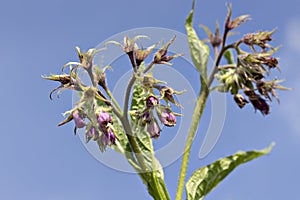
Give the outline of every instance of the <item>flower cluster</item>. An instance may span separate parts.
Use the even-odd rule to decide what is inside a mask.
[[[113,126],[113,119],[111,115],[111,103],[99,88],[95,87],[97,84],[107,91],[105,76],[105,71],[108,67],[101,69],[94,65],[93,64],[93,58],[98,51],[94,49],[90,49],[87,53],[82,53],[78,47],[77,48],[79,62],[70,62],[63,66],[63,72],[69,65],[70,69],[70,74],[43,76],[44,79],[61,82],[61,85],[53,90],[50,94],[51,100],[53,92],[59,90],[58,95],[65,89],[70,89],[76,91],[80,98],[75,107],[71,110],[67,112],[63,115],[67,116],[65,120],[58,124],[59,127],[73,120],[75,125],[74,133],[76,136],[77,129],[85,128],[86,142],[91,140],[96,141],[103,152],[108,144],[110,146],[116,144],[116,138]],[[90,76],[94,86],[87,86],[83,84],[78,75],[78,69],[80,68],[87,71]]]
[[[272,55],[279,49],[271,46],[268,42],[272,41],[272,36],[276,30],[271,31],[260,31],[256,33],[252,33],[246,34],[243,38],[236,42],[222,48],[227,48],[227,55],[232,54],[228,57],[233,57],[233,55],[229,49],[231,48],[236,51],[236,63],[233,61],[227,65],[219,66],[218,71],[215,76],[221,84],[221,85],[215,88],[222,92],[230,92],[233,96],[235,101],[240,108],[243,108],[249,101],[253,106],[255,110],[259,110],[264,115],[270,114],[270,108],[267,100],[272,101],[270,95],[279,100],[275,90],[278,89],[285,90],[289,89],[277,84],[283,80],[279,80],[266,81],[266,77],[270,75],[270,71],[275,68],[279,69],[278,64],[278,59]],[[225,25],[225,36],[232,30],[240,25],[249,19],[249,15],[243,15],[231,21],[231,8],[229,7],[228,14]],[[241,45],[248,47],[250,51],[245,51],[241,49]],[[213,42],[213,37],[210,33],[210,41]],[[243,90],[245,97],[239,92]]]
[[[138,45],[135,43],[138,38],[146,38],[147,36],[140,35],[142,36],[137,36],[132,39],[125,37],[123,44],[115,41],[109,41],[108,43],[119,45],[123,51],[127,54],[135,71],[135,78],[139,81],[136,85],[134,94],[140,87],[141,91],[139,92],[140,98],[139,102],[140,106],[132,105],[131,108],[132,117],[141,128],[145,128],[152,138],[156,138],[160,135],[161,129],[158,123],[159,120],[164,126],[172,127],[176,125],[176,116],[180,115],[171,110],[170,102],[179,107],[181,107],[181,105],[175,101],[174,95],[184,93],[176,91],[172,88],[161,84],[167,84],[163,81],[161,81],[154,78],[151,72],[147,73],[155,64],[162,64],[171,65],[170,61],[177,57],[182,56],[182,54],[168,55],[168,48],[175,40],[175,36],[167,43],[157,50],[151,62],[148,66],[145,66],[145,60],[155,48],[157,44],[152,45],[145,49],[140,49]],[[160,95],[160,98],[155,95],[154,89],[156,89]],[[165,100],[167,106],[160,103],[160,100]],[[138,98],[134,100],[137,101]]]
[[[90,49],[85,53],[81,52],[80,48],[76,47],[78,55],[79,62],[70,62],[63,66],[62,70],[64,71],[69,67],[69,74],[43,76],[44,79],[61,82],[61,85],[53,90],[50,94],[51,100],[53,92],[58,91],[58,96],[63,90],[68,89],[75,90],[80,98],[73,109],[65,113],[66,119],[57,125],[61,126],[73,120],[75,125],[74,132],[76,135],[77,129],[85,129],[85,134],[87,143],[91,140],[96,141],[103,152],[107,146],[115,145],[118,140],[118,135],[125,135],[130,134],[129,127],[133,133],[134,128],[129,125],[126,121],[127,116],[123,114],[118,104],[112,95],[108,87],[106,77],[106,71],[110,66],[100,68],[93,64],[94,56],[102,50]],[[111,41],[105,44],[105,46],[110,43],[118,45],[128,56],[134,70],[133,77],[135,84],[134,88],[136,96],[133,96],[130,110],[125,109],[123,112],[134,113],[131,119],[142,128],[149,133],[151,137],[156,138],[160,135],[161,129],[158,122],[159,121],[166,126],[170,127],[175,126],[177,113],[172,112],[170,103],[175,105],[181,107],[179,103],[175,101],[174,95],[183,93],[174,90],[173,88],[166,86],[164,81],[157,80],[152,76],[152,72],[149,73],[154,65],[165,64],[170,65],[169,61],[182,54],[168,55],[168,48],[174,42],[175,38],[173,38],[154,53],[152,61],[147,67],[145,64],[145,60],[156,47],[157,43],[145,49],[141,48],[136,44],[136,40],[148,37],[146,36],[137,36],[132,39],[126,36],[123,44],[115,41]],[[78,75],[78,70],[84,70],[89,76],[93,86],[84,85]],[[127,89],[129,92],[134,85],[129,85]],[[165,100],[166,105],[161,104],[160,100]],[[159,97],[154,93],[154,89],[158,91]],[[139,101],[139,106],[135,108],[135,103]],[[126,99],[129,101],[130,97],[126,95]],[[113,118],[118,118],[118,120],[112,120]],[[114,125],[114,121],[118,126]]]
[[[167,106],[160,104],[159,98],[153,95],[150,95],[145,99],[146,105],[142,112],[136,111],[136,112],[140,113],[139,116],[138,120],[140,120],[142,126],[145,127],[150,136],[154,138],[158,138],[160,135],[161,129],[158,124],[158,121],[155,116],[157,115],[160,122],[164,125],[168,127],[172,127],[176,125],[176,116],[180,115],[176,113],[171,110],[170,106]]]

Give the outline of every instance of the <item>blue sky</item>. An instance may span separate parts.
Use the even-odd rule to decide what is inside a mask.
[[[79,138],[72,135],[73,128],[71,124],[59,128],[55,125],[62,120],[61,113],[71,108],[71,92],[64,93],[61,98],[50,102],[48,95],[55,84],[41,79],[40,74],[60,73],[60,67],[68,61],[77,60],[74,46],[79,46],[83,49],[90,49],[112,35],[129,29],[149,26],[170,28],[185,34],[184,21],[191,7],[191,2],[182,0],[148,1],[130,0],[126,1],[64,0],[41,1],[33,0],[23,1],[2,1],[0,9],[1,36],[0,41],[0,63],[2,74],[0,81],[1,89],[1,114],[0,118],[2,129],[0,144],[0,199],[16,200],[23,199],[67,200],[96,199],[150,199],[144,186],[137,176],[116,171],[101,164],[86,151]],[[252,20],[238,30],[242,33],[278,28],[273,42],[278,45],[282,43],[282,48],[277,54],[280,58],[282,72],[278,77],[287,79],[286,85],[294,90],[290,92],[280,92],[281,104],[273,102],[271,115],[264,117],[259,113],[254,114],[252,106],[240,111],[227,95],[227,111],[225,125],[218,143],[209,155],[203,159],[198,159],[199,147],[203,138],[202,131],[206,125],[202,124],[199,129],[199,135],[195,140],[188,172],[189,176],[194,170],[219,158],[234,153],[239,150],[262,149],[275,140],[276,145],[271,154],[240,167],[213,191],[206,199],[242,200],[259,199],[268,200],[297,199],[300,175],[297,171],[300,167],[299,156],[300,136],[299,113],[299,70],[297,59],[300,55],[300,25],[299,2],[290,0],[280,1],[263,0],[254,2],[233,0],[233,17],[246,13],[251,14]],[[203,24],[213,28],[216,19],[222,22],[226,14],[225,1],[215,0],[197,1],[194,25]],[[173,200],[175,193],[180,160],[165,168],[166,182]],[[205,37],[204,32],[197,28],[200,36]]]

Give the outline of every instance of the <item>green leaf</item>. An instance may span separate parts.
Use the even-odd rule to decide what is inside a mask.
[[[188,37],[188,42],[189,44],[191,57],[195,67],[200,73],[204,80],[205,82],[207,79],[207,67],[208,59],[210,52],[209,48],[203,41],[199,40],[198,36],[193,27],[192,22],[194,11],[194,7],[193,7],[188,16],[186,20],[186,29]]]
[[[154,153],[153,145],[152,143],[152,139],[148,133],[145,129],[145,126],[143,126],[138,122],[138,118],[134,115],[136,111],[143,111],[145,108],[145,95],[144,90],[142,86],[138,81],[134,85],[131,104],[131,123],[133,130],[135,138],[134,138],[138,146],[141,155],[143,159],[144,169],[140,172],[144,174],[140,177],[144,180],[143,181],[147,187],[149,194],[155,199],[161,199],[168,200],[170,199],[164,180],[164,174],[163,169],[159,161],[155,158]]]
[[[274,145],[273,142],[268,148],[261,150],[257,151],[257,150],[245,152],[237,152],[236,154],[226,157],[222,158],[211,164],[196,170],[186,184],[187,200],[201,200],[211,191],[231,172],[238,166],[242,164],[250,161],[261,156],[269,153]]]
[[[163,169],[159,161],[155,158],[154,153],[153,145],[152,144],[152,140],[149,135],[146,131],[142,131],[138,133],[136,133],[136,139],[144,159],[144,164],[145,164],[147,168],[145,170],[144,168],[147,178],[148,179],[146,183],[149,194],[155,199],[161,199],[168,200],[170,199],[164,180],[164,174]]]
[[[225,51],[224,56],[227,61],[228,65],[229,63],[230,65],[236,63],[234,61],[234,57],[232,51],[229,49]]]

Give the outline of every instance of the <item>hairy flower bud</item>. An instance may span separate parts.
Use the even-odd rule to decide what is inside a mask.
[[[102,88],[107,89],[106,81],[106,77],[105,72],[101,72],[101,74],[100,72],[97,78],[98,78],[97,82],[99,86],[100,85]]]
[[[80,66],[89,71],[90,70],[92,70],[93,63],[93,59],[95,55],[97,52],[97,50],[95,49],[90,49],[86,52],[82,53],[79,47],[76,47],[78,55],[80,62]]]

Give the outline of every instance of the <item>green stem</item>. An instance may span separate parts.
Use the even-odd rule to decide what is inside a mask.
[[[87,71],[91,81],[94,87],[97,88],[97,83],[96,83],[92,69],[93,68],[90,68],[85,71]]]
[[[192,124],[189,130],[188,136],[186,142],[182,160],[181,168],[178,182],[178,186],[176,196],[176,200],[181,200],[184,188],[184,185],[186,174],[189,158],[190,153],[192,144],[199,124],[210,92],[210,87],[214,79],[215,74],[218,72],[218,67],[222,58],[222,57],[226,50],[230,48],[234,48],[236,44],[232,44],[225,46],[226,39],[227,37],[228,31],[225,30],[223,37],[222,43],[221,50],[216,57],[214,64],[214,67],[206,83],[200,74],[201,86],[201,87],[199,95],[197,100],[192,118]]]
[[[154,65],[155,64],[154,61],[152,62],[144,69],[143,73],[145,73],[149,71]]]
[[[189,158],[190,152],[194,137],[195,137],[198,126],[205,107],[207,99],[209,94],[209,90],[206,84],[201,86],[201,88],[200,93],[196,102],[196,103],[192,118],[192,122],[191,126],[189,130],[188,136],[187,138],[183,156],[179,179],[178,183],[178,187],[176,195],[176,200],[181,200],[184,188],[184,184]]]
[[[136,158],[143,172],[139,172],[140,175],[143,180],[147,186],[149,191],[153,191],[150,194],[152,195],[154,199],[161,200],[169,200],[170,198],[165,185],[164,183],[158,183],[155,173],[151,172],[147,167],[145,163],[144,157],[135,138],[131,129],[131,126],[129,120],[128,114],[129,106],[129,102],[131,91],[136,80],[135,74],[132,74],[132,76],[128,83],[128,85],[125,94],[124,104],[123,115],[120,120],[121,120],[123,126],[127,137],[132,149],[133,149]],[[153,61],[143,72],[144,73],[145,73],[154,65]]]
[[[110,98],[118,111],[119,112],[122,114],[122,111],[118,103],[114,97],[111,92],[107,87],[106,90],[105,90],[107,94]]]
[[[158,183],[156,179],[155,173],[152,173],[147,167],[145,163],[144,157],[135,138],[132,134],[132,131],[130,127],[129,121],[127,115],[125,118],[125,111],[124,114],[121,119],[122,124],[124,128],[129,142],[134,152],[134,154],[140,166],[142,171],[138,171],[138,172],[140,176],[148,187],[152,188],[151,191],[152,191],[151,195],[157,200],[169,200],[170,198],[166,188],[165,184]]]
[[[132,76],[128,83],[127,88],[125,93],[124,104],[124,109],[123,107],[124,114],[124,118],[127,118],[127,122],[128,120],[128,115],[129,105],[129,101],[131,90],[135,82],[136,78],[134,74],[132,74]]]

